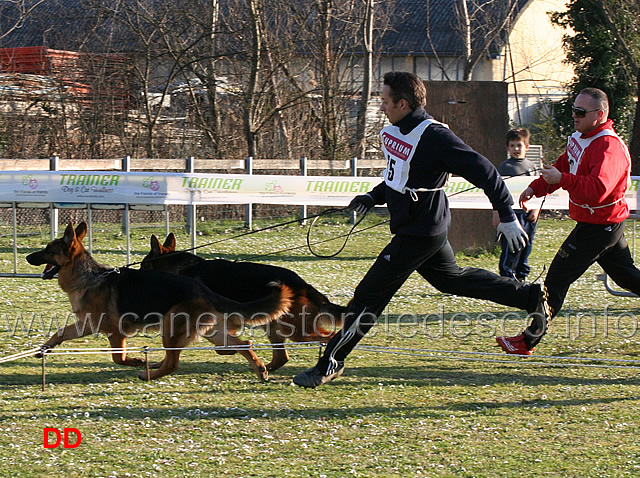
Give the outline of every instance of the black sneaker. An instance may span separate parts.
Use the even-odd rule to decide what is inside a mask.
[[[344,370],[344,362],[338,362],[338,365],[333,372],[327,372],[320,369],[317,365],[309,369],[294,376],[293,383],[301,387],[308,388],[315,388],[328,382],[342,375]]]

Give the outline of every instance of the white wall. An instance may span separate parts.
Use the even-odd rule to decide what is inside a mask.
[[[515,24],[509,39],[509,44],[501,56],[502,62],[493,66],[499,70],[494,72],[495,79],[501,78],[509,84],[508,91],[510,99],[510,118],[517,124],[526,124],[533,120],[532,105],[541,100],[562,98],[565,94],[564,85],[574,77],[573,67],[564,63],[566,56],[562,46],[562,37],[567,31],[551,23],[549,12],[566,11],[566,0],[533,0],[523,11]],[[517,115],[515,105],[516,95],[520,106],[521,118]]]

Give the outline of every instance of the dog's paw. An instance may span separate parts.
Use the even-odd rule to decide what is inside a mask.
[[[35,354],[34,356],[39,359],[44,358],[42,357],[54,347],[52,347],[44,345],[42,347],[41,345],[40,351]]]
[[[261,381],[268,381],[269,377],[268,374],[268,370],[263,365],[257,373],[258,377]]]

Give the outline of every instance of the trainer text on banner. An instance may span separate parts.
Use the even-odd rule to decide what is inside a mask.
[[[249,203],[307,205],[346,206],[354,196],[368,192],[380,182],[378,177],[301,176],[179,173],[54,171],[0,171],[0,202],[46,202],[110,204],[245,204]],[[485,196],[469,182],[459,177],[451,177],[444,191],[448,195],[451,208],[474,209],[489,209],[491,205]],[[566,192],[561,189],[546,197],[544,209],[568,209],[568,198]],[[506,183],[517,205],[520,193],[527,187],[530,178],[509,178]],[[626,197],[631,210],[639,210],[638,191],[640,177],[632,177]],[[540,206],[532,203],[532,207]]]

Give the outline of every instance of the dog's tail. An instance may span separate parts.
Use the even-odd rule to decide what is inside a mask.
[[[317,307],[317,315],[314,321],[314,329],[311,338],[314,340],[325,340],[332,337],[342,328],[347,309],[348,308],[331,302],[327,297],[312,286],[307,286],[304,292],[306,299]]]
[[[268,295],[262,298],[248,302],[240,302],[230,301],[223,310],[230,319],[249,326],[263,326],[275,320],[284,314],[288,313],[293,302],[294,292],[291,288],[284,284],[277,282],[271,282],[266,285],[272,289]]]
[[[329,311],[326,311],[318,316],[316,327],[318,336],[324,339],[333,337],[336,333],[342,329],[347,309],[346,307],[340,306],[335,304],[331,304],[332,306]]]

